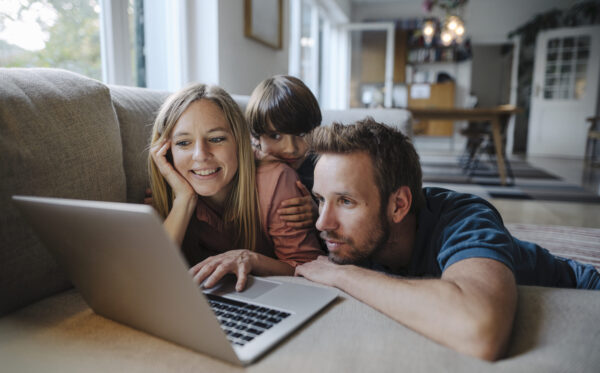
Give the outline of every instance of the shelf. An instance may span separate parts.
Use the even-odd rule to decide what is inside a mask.
[[[409,49],[407,56],[407,63],[412,64],[432,63],[439,62],[443,62],[450,63],[457,62],[457,53],[456,48],[452,47],[446,47],[442,48],[436,47],[425,47],[423,48],[417,48]]]

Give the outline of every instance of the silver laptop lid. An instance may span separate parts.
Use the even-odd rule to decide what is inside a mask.
[[[290,283],[250,277],[246,291],[236,293],[231,282],[223,282],[209,292],[229,298],[289,311],[293,314],[244,346],[232,346],[222,330],[218,320],[201,291],[188,273],[187,265],[179,249],[164,230],[161,220],[152,207],[145,205],[23,196],[12,196],[15,202],[90,306],[98,314],[193,349],[239,365],[249,364],[302,324],[337,297],[336,289]]]
[[[242,364],[225,336],[212,310],[187,271],[187,266],[177,246],[164,231],[161,220],[152,207],[145,205],[17,196],[13,199],[85,300],[96,313],[163,338],[236,364]]]

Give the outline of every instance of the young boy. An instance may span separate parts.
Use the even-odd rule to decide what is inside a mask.
[[[318,214],[309,192],[313,183],[314,157],[307,154],[308,148],[304,136],[320,125],[322,118],[318,102],[308,87],[299,79],[291,76],[277,75],[263,81],[253,90],[246,109],[246,117],[253,140],[256,158],[264,162],[274,161],[283,162],[296,170],[302,183],[298,183],[298,187],[303,191],[305,197],[286,200],[279,211],[283,219],[292,227],[309,227],[313,226]]]

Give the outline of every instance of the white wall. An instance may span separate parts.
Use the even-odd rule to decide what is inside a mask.
[[[244,1],[219,1],[218,14],[219,23],[218,28],[219,70],[219,85],[232,94],[240,94],[249,95],[259,82],[275,74],[286,74],[288,70],[288,56],[289,42],[288,33],[289,28],[288,1],[283,1],[284,6],[283,13],[283,22],[282,49],[278,50],[271,48],[244,36]]]
[[[528,21],[537,14],[556,8],[565,10],[578,1],[574,0],[472,0],[467,3],[464,16],[467,33],[471,38],[472,43],[483,44],[497,44],[507,42],[507,34]],[[422,7],[422,0],[396,0],[395,2],[354,4],[351,17],[355,21],[402,19],[422,17],[428,15]]]

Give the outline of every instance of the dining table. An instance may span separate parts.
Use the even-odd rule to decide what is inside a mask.
[[[506,131],[506,127],[511,116],[521,112],[522,109],[513,105],[500,105],[502,106],[473,108],[439,108],[435,107],[417,108],[407,107],[415,120],[445,120],[458,121],[460,120],[490,122],[492,133],[492,140],[494,145],[496,162],[501,185],[507,185],[507,170],[505,158],[503,135]]]

